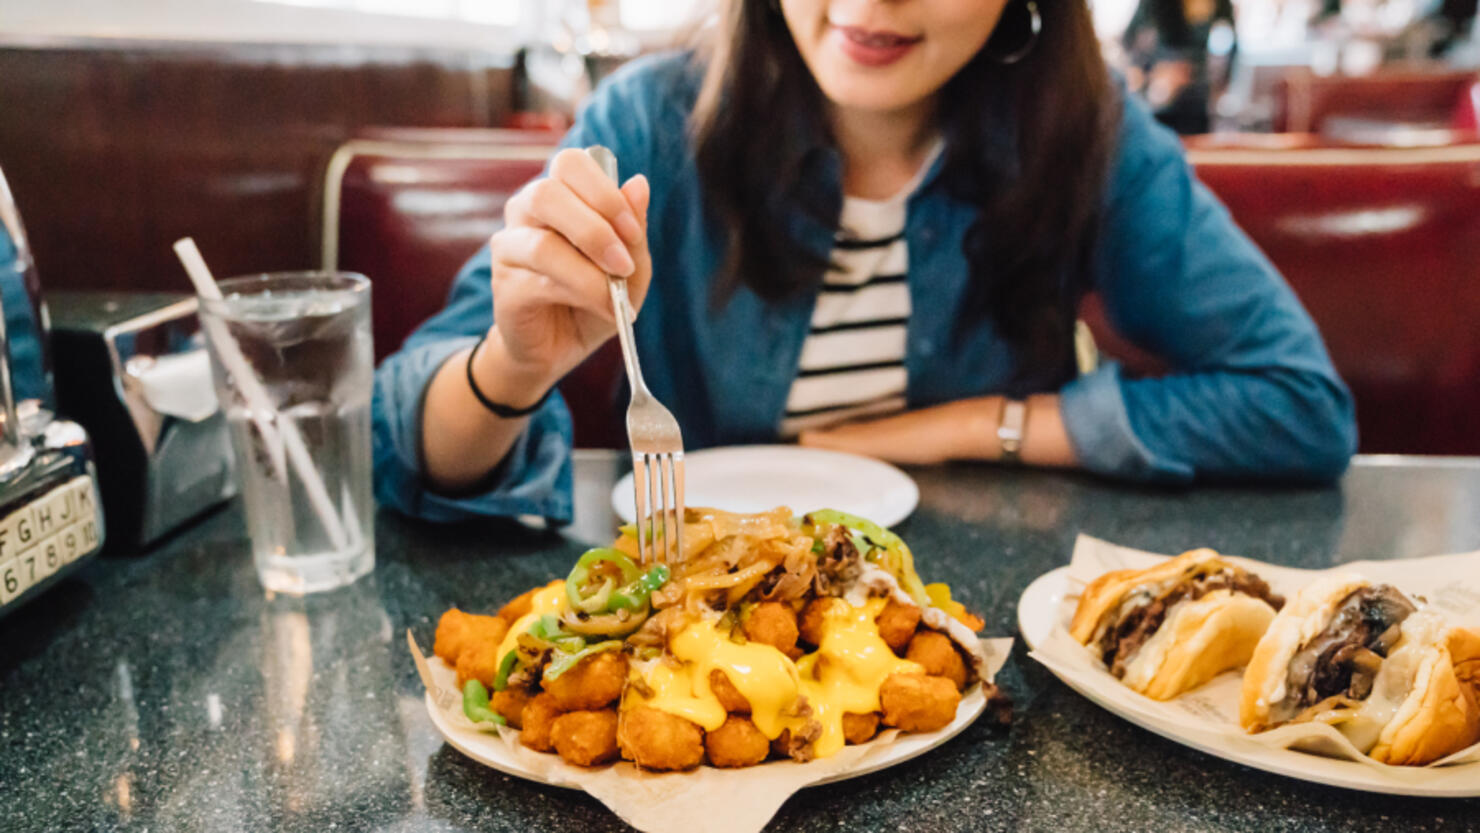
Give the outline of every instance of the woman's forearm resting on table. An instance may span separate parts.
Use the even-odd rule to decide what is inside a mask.
[[[928,464],[956,460],[1001,460],[1002,449],[998,434],[1004,399],[1000,396],[986,396],[952,402],[865,422],[852,423],[829,429],[803,432],[799,440],[803,445],[862,454],[901,463]],[[1073,467],[1078,460],[1064,425],[1057,394],[1038,394],[1028,398],[1020,458],[1025,464],[1049,467]]]
[[[1107,366],[1056,393],[1030,396],[1019,458],[1024,464],[1049,467],[1080,467],[1122,479],[1185,482],[1201,477],[1331,480],[1343,473],[1356,446],[1351,398],[1340,382],[1323,373],[1284,368],[1253,372],[1205,372],[1141,379],[1122,379],[1116,366]],[[803,445],[860,453],[902,463],[926,464],[955,460],[1001,460],[1002,396],[990,396],[957,401],[880,419],[801,434]]]

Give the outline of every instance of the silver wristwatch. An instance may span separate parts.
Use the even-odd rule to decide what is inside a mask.
[[[1001,449],[1000,461],[1009,464],[1016,464],[1020,462],[1020,454],[1024,435],[1027,407],[1024,401],[1016,399],[1005,399],[1002,408],[997,433]]]

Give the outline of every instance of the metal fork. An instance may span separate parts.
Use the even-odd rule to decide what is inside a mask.
[[[633,463],[636,520],[641,563],[675,563],[681,558],[684,512],[684,454],[680,427],[671,412],[653,397],[642,376],[632,326],[634,316],[624,279],[607,275],[617,326],[617,333],[631,390],[631,398],[626,418]],[[611,180],[618,182],[617,160],[610,149],[597,145],[586,149]],[[660,538],[662,542],[661,557],[658,548]]]

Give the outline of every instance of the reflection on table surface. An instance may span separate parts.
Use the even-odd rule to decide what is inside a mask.
[[[266,596],[257,584],[237,516],[230,510],[207,519],[149,555],[102,562],[0,624],[0,784],[7,803],[0,828],[26,830],[611,830],[617,821],[585,795],[519,782],[470,762],[442,742],[431,725],[404,641],[406,629],[429,646],[437,615],[452,604],[483,610],[565,571],[584,546],[575,533],[530,531],[505,522],[438,528],[382,512],[377,520],[378,562],[375,574],[343,591],[304,599]],[[950,581],[959,597],[986,617],[988,635],[1012,634],[1015,600],[1033,577],[1066,562],[1078,532],[1165,553],[1202,545],[1280,563],[1317,567],[1364,559],[1398,558],[1480,549],[1480,459],[1363,458],[1335,488],[1210,487],[1188,491],[1119,486],[1087,477],[969,466],[910,470],[921,486],[921,509],[898,528],[914,548],[926,578]],[[1138,730],[1080,699],[1026,657],[1020,647],[1000,678],[1017,702],[1016,722],[1004,733],[979,725],[910,766],[802,793],[782,808],[778,829],[884,828],[958,830],[1349,829],[1377,817],[1430,829],[1464,829],[1480,801],[1428,801],[1363,795],[1290,781],[1219,761]],[[623,470],[620,455],[587,455],[577,469],[581,529],[610,529],[609,488]]]

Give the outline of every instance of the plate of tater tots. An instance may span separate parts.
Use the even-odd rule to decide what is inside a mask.
[[[590,790],[581,775],[687,773],[686,779],[723,771],[808,772],[795,788],[880,769],[944,743],[985,711],[999,724],[1010,720],[1011,702],[990,680],[1011,645],[980,640],[983,622],[952,597],[947,585],[922,582],[909,547],[890,530],[843,511],[823,510],[797,515],[785,507],[751,515],[690,507],[684,517],[681,553],[668,564],[643,564],[635,528],[624,526],[613,545],[584,552],[566,577],[529,590],[486,615],[450,608],[438,620],[432,658],[423,663],[431,715],[451,743],[471,757],[515,775]]]

